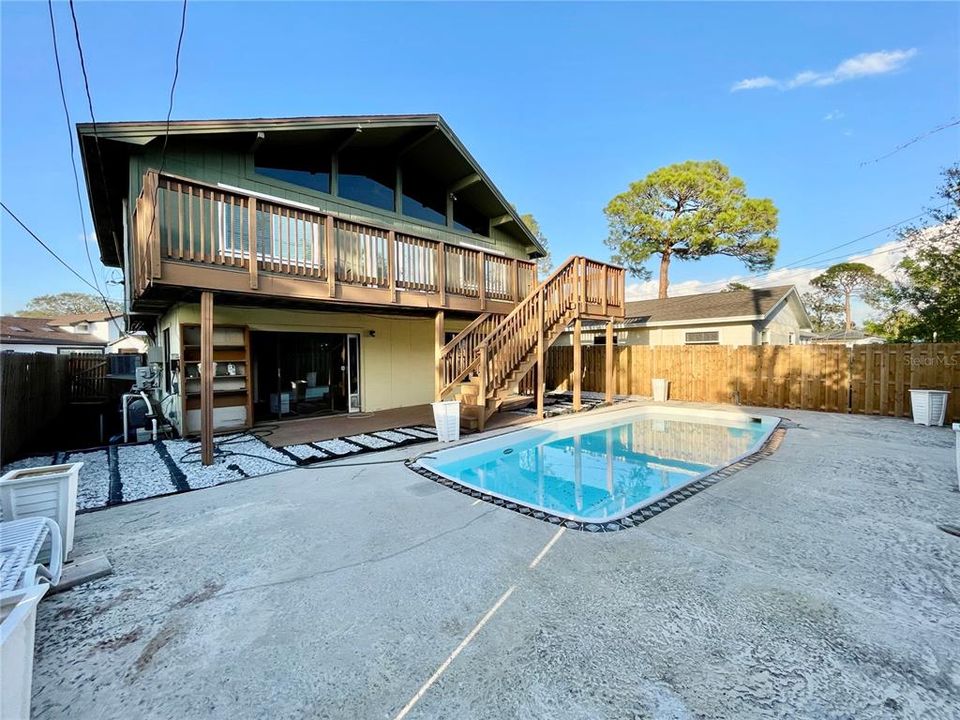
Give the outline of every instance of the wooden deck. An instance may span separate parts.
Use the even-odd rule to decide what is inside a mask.
[[[343,414],[332,416],[288,420],[277,423],[268,422],[260,423],[255,427],[260,428],[276,425],[276,429],[263,440],[274,447],[314,442],[347,436],[419,425],[434,427],[432,407],[428,404],[367,413]],[[493,417],[487,425],[488,429],[518,425],[537,420],[536,416],[506,413]]]
[[[322,417],[287,420],[275,423],[277,427],[270,436],[264,438],[266,442],[274,447],[333,439],[346,436],[420,425],[433,426],[432,407],[428,404],[367,413],[342,414]],[[258,427],[273,425],[270,421],[258,424]]]

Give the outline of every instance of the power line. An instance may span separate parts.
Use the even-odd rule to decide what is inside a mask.
[[[83,243],[87,259],[94,282],[99,290],[99,285],[89,249],[88,236],[75,155],[75,148],[72,131],[72,123],[66,98],[59,54],[52,0],[48,0],[48,8],[54,56],[62,105],[66,122],[67,133],[70,150],[70,156],[81,224],[83,235]]]
[[[72,123],[66,97],[60,60],[52,0],[48,0],[48,9],[55,62],[62,105],[65,117],[67,133],[70,150],[70,157],[82,230],[82,240],[87,261],[92,275],[94,288],[107,308],[109,309],[109,303],[97,279],[97,273],[91,257],[86,223],[75,153],[75,145],[73,140]],[[116,317],[112,317],[113,322],[119,333],[126,334]],[[110,310],[111,316],[114,311]]]
[[[175,92],[180,70],[180,56],[185,29],[187,6],[187,0],[183,0],[180,29],[176,48],[174,73],[170,88],[163,143],[161,149],[157,183],[154,193],[153,201],[154,209],[151,224],[150,235],[152,235],[157,224],[157,213],[160,185],[159,178],[164,171],[166,155],[170,132],[171,119],[174,105]]]
[[[945,207],[949,202],[937,207],[925,210],[925,211],[854,239],[830,247],[820,252],[795,261],[782,267],[736,279],[737,283],[753,280],[762,280],[774,274],[793,269],[799,269],[798,266],[807,261],[814,258],[819,258],[818,262],[828,262],[849,257],[850,253],[846,253],[829,257],[820,257],[823,255],[843,247],[848,246],[905,224],[928,214],[932,211]],[[874,252],[857,255],[864,258],[905,247],[910,241],[906,241],[881,250],[874,249]],[[699,290],[708,292],[715,288],[722,288],[730,281],[724,280],[705,284]]]
[[[75,38],[79,56],[80,64],[91,120],[100,176],[106,201],[108,223],[117,255],[122,257],[122,251],[118,243],[118,239],[111,212],[111,205],[108,187],[100,144],[89,81],[80,35],[79,27],[75,10],[74,0],[68,0],[74,29]]]
[[[891,151],[874,159],[861,162],[860,167],[870,164],[876,163],[887,158],[916,143],[932,135],[954,126],[960,125],[960,118],[954,118],[949,121],[924,132],[917,136],[897,146]]]
[[[911,217],[892,224],[880,229],[866,234],[854,239],[831,247],[818,253],[791,262],[787,267],[794,266],[821,256],[839,248],[848,246],[877,235],[924,216],[935,210],[945,207],[950,203],[945,203],[937,207],[925,210],[925,211]]]
[[[35,240],[62,265],[86,285],[96,291],[106,305],[106,301],[99,289],[93,285],[64,260],[53,250],[16,215],[7,205],[0,201],[0,206],[4,210]],[[107,308],[112,314],[113,310],[108,305]]]

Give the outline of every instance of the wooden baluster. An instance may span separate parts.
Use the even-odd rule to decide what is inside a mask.
[[[480,307],[481,311],[486,310],[486,285],[485,260],[484,253],[481,251],[477,253],[477,278]]]
[[[204,211],[204,198],[206,191],[201,187],[198,198],[198,215],[199,235],[201,254],[201,260],[206,263],[208,260],[206,243],[205,230],[206,225]]]
[[[478,380],[479,386],[477,399],[479,407],[479,415],[478,428],[481,433],[485,430],[486,416],[487,367],[487,346],[481,345],[479,349],[479,365]]]
[[[177,199],[177,233],[179,245],[179,253],[181,260],[184,256],[184,240],[183,229],[182,206],[182,185],[178,182],[176,185],[177,189],[176,193]],[[191,247],[190,252],[190,259],[193,259]]]
[[[441,307],[447,307],[446,288],[446,247],[445,243],[441,242],[437,246],[436,258],[437,268],[436,275]]]
[[[325,237],[326,255],[326,268],[328,284],[328,297],[335,297],[336,293],[336,249],[334,235],[334,220],[332,216],[328,215],[325,219],[324,225],[325,229],[324,233]]]
[[[601,301],[603,314],[606,315],[607,311],[608,302],[607,298],[608,294],[608,269],[607,265],[604,265],[602,271],[602,287],[603,289]]]
[[[187,191],[188,192],[187,207],[189,243],[191,259],[194,259],[194,239],[193,210],[194,187],[188,186]],[[203,259],[201,246],[200,251],[200,259]]]
[[[395,303],[397,300],[397,289],[396,285],[397,277],[396,246],[397,241],[395,230],[388,230],[387,243],[387,262],[388,282],[390,302]],[[437,391],[438,397],[436,398],[439,402],[439,385]],[[438,322],[442,323],[442,317]]]
[[[248,219],[248,235],[249,263],[250,285],[251,289],[258,289],[258,257],[257,224],[257,202],[255,198],[251,197],[247,199]]]

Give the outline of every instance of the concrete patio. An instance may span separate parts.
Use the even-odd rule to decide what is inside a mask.
[[[960,539],[936,528],[960,520],[952,432],[899,420],[779,410],[794,423],[777,452],[631,530],[608,534],[568,532],[441,487],[394,462],[435,447],[428,443],[90,513],[77,518],[77,550],[109,555],[115,575],[49,598],[39,608],[34,717],[277,718],[957,718],[960,712]]]

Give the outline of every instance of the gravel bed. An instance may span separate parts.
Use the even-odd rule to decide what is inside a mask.
[[[357,434],[359,435],[346,436],[346,440],[360,445],[370,449],[381,449],[389,447],[393,447],[394,443],[385,439],[366,434]]]
[[[411,435],[396,431],[385,430],[383,431],[377,431],[372,434],[378,438],[384,439],[394,443],[403,443],[411,441],[413,438]]]
[[[331,439],[313,443],[324,450],[332,454],[340,456],[347,455],[361,451],[363,448],[351,443],[338,439]]]
[[[123,501],[131,501],[171,493],[177,490],[169,470],[153,444],[118,446],[118,463],[121,480]]]
[[[109,496],[110,481],[108,452],[102,449],[87,452],[75,453],[68,453],[64,461],[66,463],[83,462],[84,466],[80,470],[78,482],[77,510],[84,510],[106,506]]]

